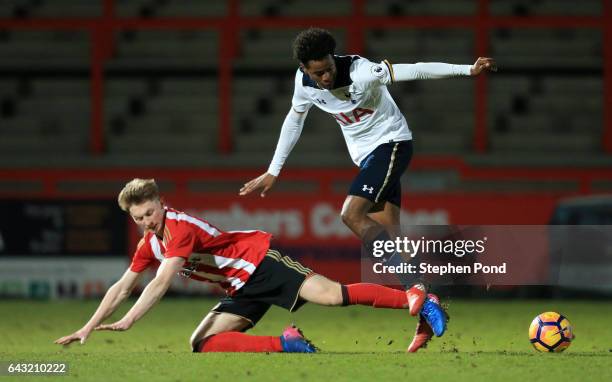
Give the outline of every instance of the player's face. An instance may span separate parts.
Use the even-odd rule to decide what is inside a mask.
[[[135,223],[145,231],[150,231],[158,235],[161,235],[163,231],[164,209],[160,200],[151,200],[138,204],[130,205],[129,212]]]
[[[309,60],[303,67],[304,70],[309,77],[315,81],[320,88],[327,89],[332,89],[335,82],[337,72],[335,63],[331,55],[328,56],[320,60]]]

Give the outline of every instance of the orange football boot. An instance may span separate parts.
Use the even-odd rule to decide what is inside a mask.
[[[412,341],[408,348],[407,347],[407,352],[412,353],[417,352],[421,348],[426,348],[428,341],[433,337],[433,331],[432,329],[422,316],[421,316],[417,325],[416,331]]]
[[[409,306],[409,311],[412,316],[417,316],[420,312],[427,295],[426,286],[422,283],[417,283],[412,286],[406,293],[407,293],[408,302]]]

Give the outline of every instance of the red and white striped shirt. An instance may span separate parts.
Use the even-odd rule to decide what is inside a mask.
[[[231,295],[245,284],[263,259],[270,245],[271,235],[267,232],[255,230],[249,231],[222,231],[203,220],[166,207],[164,226],[163,239],[151,232],[147,232],[139,243],[130,266],[130,270],[138,273],[153,265],[157,265],[166,258],[181,257],[185,259],[182,275],[196,280],[217,283]]]

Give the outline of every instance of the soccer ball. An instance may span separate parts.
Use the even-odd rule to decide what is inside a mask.
[[[568,319],[556,312],[545,312],[535,317],[530,326],[529,331],[529,338],[531,343],[535,349],[541,352],[562,352],[569,346],[574,338],[572,327]]]

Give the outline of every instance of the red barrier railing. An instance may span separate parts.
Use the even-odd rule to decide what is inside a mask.
[[[37,183],[41,186],[31,192],[0,191],[0,197],[57,197],[68,196],[73,197],[109,196],[114,196],[117,190],[102,190],[72,191],[62,190],[61,183],[68,182],[126,182],[135,177],[146,178],[154,178],[159,182],[172,182],[173,192],[179,195],[194,195],[189,186],[191,182],[203,181],[212,182],[230,182],[240,184],[260,174],[260,170],[228,169],[178,169],[134,168],[116,169],[50,169],[0,170],[0,184],[5,181],[13,183],[20,182]],[[576,187],[558,194],[590,194],[594,189],[593,184],[597,181],[612,182],[612,169],[604,168],[581,169],[575,168],[539,168],[528,169],[516,167],[476,167],[468,165],[461,158],[447,157],[418,157],[411,163],[409,172],[424,171],[456,171],[460,181],[468,182],[473,181],[527,181],[539,184],[556,181],[574,182]],[[307,181],[315,184],[315,189],[302,191],[291,190],[291,194],[337,194],[333,184],[352,181],[358,169],[292,169],[284,171],[281,177],[282,182]],[[233,190],[205,191],[206,194],[222,193],[227,194]],[[238,185],[234,192],[238,195]]]
[[[603,33],[604,93],[602,147],[608,153],[612,153],[612,5],[610,1],[603,1],[603,16],[584,17],[564,16],[540,16],[520,17],[494,16],[489,13],[489,0],[478,0],[478,10],[474,16],[417,16],[383,17],[366,15],[364,11],[365,0],[352,0],[351,17],[244,17],[238,12],[240,0],[227,0],[228,10],[224,17],[213,17],[195,18],[191,17],[146,19],[117,17],[115,13],[115,0],[103,0],[103,13],[101,17],[84,19],[0,19],[0,29],[78,29],[90,31],[92,41],[91,64],[91,92],[92,106],[90,147],[93,154],[100,154],[104,151],[103,114],[104,106],[103,102],[104,64],[112,52],[114,31],[124,29],[213,29],[219,31],[219,116],[219,137],[218,146],[221,153],[229,153],[232,149],[231,113],[232,63],[235,57],[238,32],[246,28],[292,28],[313,26],[343,28],[348,31],[348,49],[355,54],[362,54],[364,50],[364,30],[371,28],[457,28],[473,29],[475,38],[475,56],[486,56],[488,52],[490,30],[496,28],[599,28]],[[487,76],[481,76],[476,81],[473,147],[476,152],[486,152],[488,139],[487,118]]]

